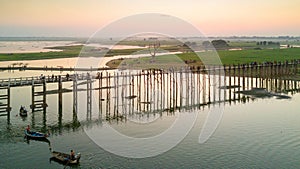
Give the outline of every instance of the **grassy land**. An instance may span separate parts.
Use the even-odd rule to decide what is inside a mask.
[[[274,49],[265,49],[257,50],[252,48],[252,49],[232,51],[224,50],[217,51],[218,54],[223,64],[238,64],[254,62],[275,61],[282,61],[296,59],[300,59],[300,48]],[[1,54],[0,55],[0,61],[12,61],[29,60],[46,59],[63,58],[78,57],[80,52],[82,49],[82,44],[77,46],[67,46],[53,47],[50,49],[57,49],[64,50],[61,52],[52,52],[30,53]],[[204,62],[212,65],[215,61],[211,55],[216,55],[216,53],[208,52],[200,52],[201,60],[199,58],[195,53],[184,53],[176,55],[159,56],[161,60],[157,60],[156,63],[169,64],[169,65],[174,64],[173,60],[179,59],[181,63],[189,64],[190,66],[194,66],[201,65],[203,60]],[[124,55],[128,55],[143,50],[141,49],[126,49],[104,50],[96,50],[85,48],[88,52],[88,56],[92,56],[94,54],[99,56],[99,52],[107,52],[105,56]],[[140,58],[137,62],[137,59],[126,59],[125,61],[128,66],[132,63],[141,63],[146,64],[154,61],[149,57],[147,58]],[[231,47],[253,47],[258,46],[253,42],[231,42]],[[172,52],[176,51],[187,50],[181,46],[175,45],[177,46],[161,46],[161,49]],[[109,66],[114,67],[118,67],[119,64],[125,60],[115,60],[108,63]],[[149,52],[147,48],[144,48],[144,54]]]
[[[50,52],[28,53],[0,53],[0,61],[12,61],[33,60],[51,59],[62,58],[67,58],[83,56],[86,51],[87,56],[93,57],[91,56],[100,56],[105,53],[105,57],[109,57],[119,55],[128,55],[133,54],[137,52],[139,52],[144,49],[137,48],[135,49],[115,49],[111,50],[105,49],[98,50],[92,47],[87,47],[81,48],[84,46],[82,45],[79,45],[75,46],[65,46],[51,47],[46,49],[53,49],[62,50],[62,51],[54,52]],[[173,52],[180,50],[187,50],[185,46],[184,48],[177,46],[163,46],[160,48],[166,51]],[[143,52],[148,54],[148,48],[145,48]]]
[[[232,41],[228,42],[228,45],[232,47],[241,48],[253,48],[257,47],[256,42],[254,41],[249,41],[251,42],[247,41],[233,41],[231,42]]]
[[[12,61],[31,60],[52,59],[60,58],[64,58],[79,57],[82,50],[83,45],[79,45],[75,46],[66,46],[52,47],[47,49],[55,49],[62,50],[64,51],[56,52],[50,52],[30,53],[16,53],[0,54],[0,61]],[[117,49],[113,50],[102,50],[102,52],[107,52],[105,56],[108,57],[108,56],[123,55],[127,55],[131,54],[140,50],[141,49]],[[100,51],[95,50],[93,51],[87,47],[84,47],[85,51],[88,51],[88,56],[92,56],[95,55],[99,56]]]
[[[273,62],[274,61],[283,61],[296,59],[300,59],[300,48],[289,48],[285,49],[268,49],[256,50],[252,49],[248,50],[228,51],[223,50],[217,52],[221,60],[222,64],[241,64],[255,62],[261,63],[267,61]],[[183,63],[193,66],[201,65],[202,61],[208,64],[213,64],[220,63],[215,59],[219,57],[217,57],[216,53],[212,52],[200,52],[198,57],[195,53],[184,53],[175,55],[157,56],[156,59],[156,64],[164,64],[169,67],[175,63],[171,60],[177,60],[176,63],[178,63],[178,57],[182,64]],[[130,65],[132,64],[136,66],[138,63],[149,64],[151,60],[149,56],[144,58],[134,59],[124,59],[126,60],[120,59],[111,61],[107,65],[115,68],[122,64]],[[202,58],[200,60],[199,55]]]
[[[154,59],[150,57],[132,58],[124,59],[119,59],[113,60],[107,63],[108,66],[113,68],[134,69],[166,69],[178,67],[179,69],[187,64],[191,66],[197,66],[202,64],[202,63],[196,54],[190,53],[191,54],[187,56],[190,58],[185,60],[183,59],[177,55],[171,55],[173,54],[168,55],[164,55],[155,57],[155,59]]]
[[[277,61],[282,61],[296,59],[300,59],[300,48],[288,48],[286,49],[268,49],[256,50],[252,49],[250,50],[230,51],[218,51],[218,53],[220,57],[223,64],[237,64],[255,62],[253,61],[259,62],[272,61],[270,62]]]
[[[55,49],[64,50],[61,52],[49,52],[31,53],[22,53],[4,54],[0,53],[0,61],[11,61],[30,60],[48,59],[63,58],[77,57],[82,47],[83,46],[80,45],[76,46],[68,46],[54,47],[50,49]]]

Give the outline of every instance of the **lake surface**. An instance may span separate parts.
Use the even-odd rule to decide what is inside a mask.
[[[57,52],[62,50],[52,49],[46,49],[46,47],[65,46],[73,45],[75,43],[71,41],[0,41],[0,53],[29,53],[48,52]]]
[[[93,107],[90,118],[85,107],[80,105],[76,120],[73,116],[73,92],[63,94],[62,109],[60,113],[57,94],[47,95],[47,109],[45,113],[41,111],[35,112],[29,111],[28,118],[22,118],[18,116],[19,105],[24,105],[28,110],[31,103],[31,86],[11,88],[11,94],[12,98],[11,103],[12,107],[10,125],[8,125],[6,117],[0,117],[0,168],[6,169],[19,168],[64,168],[64,165],[50,160],[50,150],[68,152],[72,149],[81,153],[82,157],[79,165],[71,168],[210,168],[298,168],[300,164],[300,150],[299,122],[300,117],[299,108],[300,94],[288,92],[290,99],[277,99],[276,97],[248,99],[244,102],[240,101],[223,102],[204,106],[194,106],[156,112],[154,110],[163,104],[171,105],[171,99],[162,98],[150,103],[144,103],[143,107],[151,107],[146,111],[140,112],[141,108],[136,108],[137,99],[133,99],[133,104],[129,101],[121,102],[117,109],[122,110],[122,113],[126,113],[127,119],[116,119],[106,120],[107,112],[113,114],[115,109],[115,102],[108,103],[106,98],[109,96],[113,99],[119,96],[124,97],[122,93],[104,93],[101,102],[94,103],[100,95],[97,91],[93,91]],[[130,138],[154,138],[161,135],[175,124],[180,116],[187,117],[195,117],[195,119],[185,122],[183,126],[191,124],[191,129],[187,132],[185,137],[172,147],[154,156],[142,158],[131,158],[113,153],[98,143],[90,134],[94,132],[98,137],[110,139],[110,136],[101,130],[108,126]],[[210,111],[224,106],[224,110],[216,129],[204,143],[199,144],[199,136],[206,124],[207,117],[215,112]],[[21,61],[31,66],[57,66],[72,67],[76,65],[77,57],[67,59],[53,59],[33,61]],[[0,73],[0,78],[23,77],[45,75],[64,75],[71,72],[5,71]],[[32,130],[45,132],[49,130],[51,134],[49,138],[50,143],[31,140],[24,140],[24,129],[30,123]],[[86,92],[82,91],[78,93],[79,103],[86,102]],[[164,140],[155,140],[151,145],[153,150],[160,147]],[[186,94],[184,102],[196,103],[192,95]],[[63,88],[72,90],[73,82],[63,83]],[[128,153],[134,149],[138,152],[143,152],[142,148],[128,146]],[[176,140],[178,133],[173,132],[166,139]],[[57,89],[57,83],[48,84],[47,89]],[[127,142],[121,143],[111,138],[111,144],[122,144],[126,146]],[[7,66],[16,62],[1,62],[0,66]],[[103,66],[112,58],[108,58],[99,64]],[[124,84],[130,84],[130,79],[125,79]],[[84,88],[84,83],[77,88]],[[171,85],[166,82],[166,88]],[[120,149],[122,154],[127,152]],[[132,55],[118,57],[132,57]],[[134,57],[141,57],[144,55],[137,55]],[[99,87],[95,81],[95,87]]]
[[[48,107],[46,113],[40,112],[30,112],[28,117],[23,119],[17,115],[19,106],[24,105],[29,109],[31,93],[31,86],[12,88],[11,92],[13,100],[11,100],[12,109],[10,125],[7,125],[6,117],[0,117],[0,168],[36,168],[38,160],[38,168],[63,168],[64,166],[48,159],[51,157],[49,147],[53,150],[67,152],[73,149],[82,155],[79,166],[74,168],[297,168],[300,164],[299,158],[300,138],[299,131],[300,125],[299,121],[300,117],[299,108],[300,94],[289,94],[292,99],[279,99],[273,98],[248,100],[244,103],[236,101],[201,107],[202,108],[193,107],[172,112],[165,111],[148,115],[136,112],[134,107],[123,110],[128,112],[128,120],[112,120],[108,122],[104,118],[106,110],[92,109],[92,119],[87,118],[86,107],[81,107],[77,115],[81,126],[73,125],[72,93],[63,93],[63,103],[62,116],[59,115],[57,94],[47,96]],[[195,123],[184,139],[171,149],[155,156],[144,158],[132,158],[124,157],[114,154],[99,146],[87,135],[96,128],[101,130],[105,124],[110,126],[119,132],[133,138],[150,138],[164,132],[174,124],[179,115],[196,115]],[[219,107],[220,105],[224,106],[224,113],[216,130],[206,142],[199,144],[199,136],[209,114],[211,109]],[[24,129],[29,123],[35,131],[40,131],[50,130],[51,134],[49,138],[50,146],[45,142],[31,140],[28,142],[24,140]],[[72,83],[63,83],[63,88],[72,88]],[[79,97],[86,99],[86,92],[80,92]],[[49,88],[55,88],[58,84],[49,84]],[[109,136],[99,133],[99,136],[104,138]],[[170,137],[177,138],[178,134],[174,133]],[[106,101],[102,104],[105,108]],[[95,98],[99,97],[95,93]],[[161,144],[157,142],[157,147]]]
[[[52,47],[63,46],[68,46],[83,45],[98,48],[119,49],[135,49],[139,48],[142,49],[146,47],[135,46],[129,45],[106,45],[97,43],[93,43],[85,44],[80,42],[70,41],[0,41],[0,53],[9,53],[7,54],[14,53],[29,53],[50,52],[58,52],[63,50],[53,49],[48,49]]]

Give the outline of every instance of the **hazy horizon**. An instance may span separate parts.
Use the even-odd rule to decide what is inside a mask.
[[[179,18],[193,25],[208,37],[252,36],[265,36],[269,37],[280,36],[300,36],[300,24],[298,8],[300,5],[300,1],[296,0],[292,0],[287,2],[279,0],[253,1],[248,0],[244,1],[232,0],[222,1],[224,0],[207,1],[185,0],[187,1],[171,0],[167,0],[162,2],[152,1],[143,2],[135,0],[126,0],[122,1],[112,0],[93,0],[87,1],[77,0],[73,1],[69,0],[62,1],[56,0],[46,0],[42,1],[34,0],[19,1],[15,0],[0,0],[0,37],[89,37],[102,28],[119,19],[136,14],[149,13],[161,13]]]

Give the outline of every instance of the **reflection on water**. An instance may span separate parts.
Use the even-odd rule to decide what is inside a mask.
[[[298,120],[300,116],[298,112],[299,108],[300,94],[294,94],[291,100],[285,101],[273,98],[269,99],[261,99],[258,101],[251,101],[247,104],[237,103],[233,105],[226,104],[223,118],[219,127],[212,137],[204,144],[198,144],[197,140],[202,126],[208,113],[208,107],[196,111],[199,115],[194,127],[185,139],[177,146],[173,149],[156,157],[149,159],[129,159],[120,157],[106,152],[102,149],[97,147],[92,141],[88,139],[82,130],[76,130],[63,128],[61,133],[53,131],[53,135],[49,138],[53,149],[67,152],[75,147],[76,152],[81,152],[82,156],[80,167],[85,168],[118,168],[126,166],[125,168],[178,168],[183,166],[187,168],[218,168],[222,167],[227,168],[247,167],[252,166],[256,168],[280,167],[278,168],[295,167],[299,165],[297,158],[300,154],[295,150],[299,145],[299,138],[298,132],[299,124]],[[60,168],[60,164],[52,163],[50,164],[48,160],[51,156],[47,144],[37,141],[30,141],[29,145],[23,143],[23,129],[15,125],[12,125],[9,133],[1,133],[1,143],[0,148],[7,156],[0,155],[1,159],[7,159],[1,161],[0,168],[31,168],[33,164],[27,161],[39,160],[41,168]],[[133,136],[142,136],[142,133],[147,134],[146,125],[139,131],[139,126],[123,121],[110,123],[112,126],[120,130]],[[160,126],[171,120],[173,116],[163,115],[158,119],[157,123],[160,123],[156,128],[154,123],[148,130],[161,130]],[[18,130],[22,130],[21,134],[17,135],[10,135]],[[95,121],[94,124],[101,128],[101,123]],[[1,132],[6,129],[1,122]],[[11,164],[8,160],[15,160],[16,164]],[[34,156],[22,155],[25,154],[37,154]],[[13,140],[7,141],[8,138],[16,138]],[[15,121],[21,120],[13,118]],[[3,139],[3,134],[7,136]],[[19,136],[19,142],[16,140]]]
[[[38,141],[47,143],[49,145],[49,149],[51,152],[52,147],[51,149],[51,144],[50,140],[49,140],[46,138],[41,138],[37,139],[25,137],[24,136],[24,140],[27,144],[31,144],[29,143],[33,141]]]
[[[277,99],[273,97],[265,99],[258,99],[252,95],[246,95],[241,92],[243,87],[228,87],[228,79],[210,75],[212,79],[210,88],[207,81],[203,84],[197,84],[198,80],[208,79],[209,75],[196,74],[168,75],[157,74],[134,77],[130,75],[117,78],[103,79],[101,83],[97,80],[92,83],[92,110],[88,111],[86,102],[87,94],[87,83],[82,83],[77,87],[84,90],[78,91],[79,105],[76,117],[73,113],[73,92],[63,93],[61,107],[58,101],[58,93],[47,94],[47,111],[30,112],[27,118],[23,119],[17,115],[19,106],[25,104],[27,108],[31,103],[31,86],[11,88],[12,99],[11,103],[12,109],[11,124],[7,126],[5,117],[0,117],[0,143],[1,159],[0,168],[32,168],[32,161],[39,161],[40,168],[61,168],[61,164],[49,163],[50,154],[49,147],[64,152],[68,152],[72,149],[82,154],[80,168],[215,168],[286,168],[299,166],[298,158],[299,152],[294,150],[299,146],[299,138],[298,134],[299,124],[299,107],[300,95],[298,94],[299,84],[292,81],[257,79],[246,79],[245,91],[250,91],[255,87],[264,88],[263,92],[274,94],[278,92],[284,92],[291,99]],[[195,125],[184,140],[171,150],[150,159],[129,159],[111,154],[100,148],[88,138],[83,129],[102,128],[104,121],[118,131],[131,137],[142,138],[158,135],[167,129],[174,121],[179,113],[198,113]],[[198,144],[198,138],[205,120],[209,113],[210,108],[219,106],[221,104],[225,105],[225,112],[215,133],[203,144]],[[37,141],[29,140],[30,145],[24,142],[24,129],[29,123],[34,130],[44,132],[50,129],[49,146],[47,141]],[[65,82],[61,88],[73,90],[73,82]],[[58,84],[47,84],[47,90],[58,89]],[[251,86],[252,81],[259,86]],[[174,82],[177,77],[178,83]]]

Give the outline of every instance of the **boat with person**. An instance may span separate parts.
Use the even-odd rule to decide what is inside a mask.
[[[19,115],[22,117],[27,117],[28,114],[26,108],[23,106],[21,106],[19,111]]]
[[[82,154],[78,153],[73,157],[75,158],[71,158],[71,155],[70,154],[54,151],[51,152],[52,156],[50,159],[65,165],[75,165],[79,164],[79,161],[81,157],[81,155]]]

